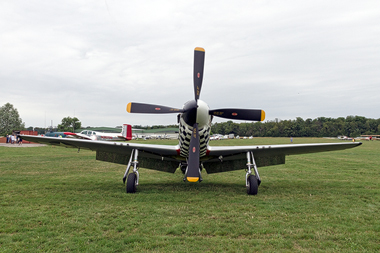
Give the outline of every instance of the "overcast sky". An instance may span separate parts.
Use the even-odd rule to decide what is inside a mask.
[[[280,1],[242,0],[228,1],[143,1],[96,0],[90,1],[13,0],[0,2],[0,107],[8,102],[14,105],[26,126],[42,127],[59,124],[64,116],[78,117],[83,126],[117,126],[126,123],[137,125],[176,124],[176,115],[158,115],[130,114],[125,111],[128,102],[147,102],[181,108],[186,101],[193,99],[193,59],[195,47],[203,47],[206,51],[205,69],[201,97],[212,109],[227,107],[261,109],[266,111],[266,120],[327,117],[335,118],[356,115],[380,119],[380,1],[330,1]]]

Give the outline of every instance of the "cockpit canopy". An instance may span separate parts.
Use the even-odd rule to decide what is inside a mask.
[[[95,135],[95,132],[86,130],[85,130],[81,132],[81,134],[89,136],[94,135]]]

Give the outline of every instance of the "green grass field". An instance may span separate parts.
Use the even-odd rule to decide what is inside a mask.
[[[264,252],[284,251],[289,252],[380,252],[380,141],[364,142],[360,147],[341,151],[287,157],[285,165],[259,168],[262,183],[257,196],[246,195],[245,170],[209,175],[203,174],[203,183],[184,183],[182,173],[178,171],[173,174],[140,169],[140,183],[137,194],[126,194],[122,179],[126,166],[96,161],[95,152],[55,147],[16,148],[0,147],[0,252],[75,252],[79,251],[100,252],[249,252],[257,251]],[[291,143],[288,138],[256,138],[252,140],[227,140],[211,142],[211,145],[242,145]],[[295,143],[335,141],[315,138],[295,139]],[[174,145],[175,141],[156,141]]]

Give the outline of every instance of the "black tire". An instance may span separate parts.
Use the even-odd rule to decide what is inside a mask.
[[[248,195],[257,195],[258,191],[258,181],[254,175],[250,175],[248,178],[248,180],[247,191]]]
[[[181,164],[180,169],[183,174],[185,174],[187,167],[187,165],[182,165]]]
[[[135,193],[136,191],[136,174],[134,173],[130,173],[127,178],[126,192],[129,193]]]

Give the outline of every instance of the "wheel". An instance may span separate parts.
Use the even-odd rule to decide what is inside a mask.
[[[127,178],[126,191],[128,193],[135,193],[136,191],[136,174],[134,173],[130,173]]]
[[[257,195],[258,191],[258,181],[254,175],[250,175],[248,178],[248,180],[247,191],[248,195]]]

